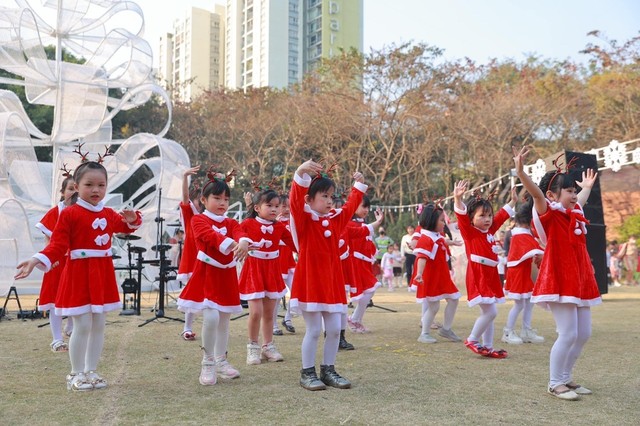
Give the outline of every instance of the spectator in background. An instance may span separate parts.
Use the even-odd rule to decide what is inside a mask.
[[[389,246],[395,242],[392,239],[386,235],[385,229],[382,226],[378,228],[378,236],[374,240],[375,245],[377,249],[376,258],[377,263],[380,264],[382,259],[382,256],[386,253]]]
[[[634,275],[637,271],[638,265],[638,249],[635,236],[631,235],[628,241],[622,245],[620,249],[619,256],[622,260],[625,271],[625,281],[626,285],[637,285],[634,279]]]
[[[405,265],[405,271],[407,286],[410,287],[410,282],[413,271],[413,267],[415,262],[415,257],[411,243],[412,238],[415,231],[415,227],[409,224],[406,229],[407,233],[401,238],[400,253],[404,259]]]

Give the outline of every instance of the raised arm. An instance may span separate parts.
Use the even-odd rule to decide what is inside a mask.
[[[466,210],[466,207],[463,202],[463,196],[467,189],[468,185],[468,181],[463,180],[455,183],[453,194],[454,198],[454,204],[456,209],[460,211]]]
[[[184,204],[188,204],[190,200],[189,195],[189,177],[193,175],[197,174],[200,169],[200,165],[187,169],[183,172],[182,189],[182,201]]]
[[[525,188],[529,193],[533,199],[534,203],[534,207],[539,215],[543,215],[547,210],[547,202],[544,194],[541,190],[524,171],[524,162],[529,151],[528,146],[524,146],[519,150],[514,147],[513,150],[515,167],[517,175]]]
[[[583,207],[586,204],[597,177],[597,173],[592,169],[588,169],[582,173],[582,181],[576,183],[581,187],[581,191],[577,194],[578,204]]]

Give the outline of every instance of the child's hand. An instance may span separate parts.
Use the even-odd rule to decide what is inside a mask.
[[[447,240],[447,244],[450,246],[462,246],[463,244],[462,240],[454,239],[452,240]]]
[[[245,206],[249,206],[251,205],[253,201],[252,198],[253,196],[251,192],[246,192],[243,197],[245,204]]]
[[[597,173],[592,169],[587,169],[586,171],[582,173],[582,181],[575,183],[583,189],[591,189],[595,183],[597,177]]]
[[[519,151],[516,147],[512,147],[514,158],[515,168],[518,175],[524,171],[524,164],[526,157],[529,152],[529,147],[525,145]]]
[[[453,194],[455,198],[460,199],[461,199],[465,192],[467,191],[468,181],[464,180],[462,180],[455,183]]]
[[[304,175],[305,173],[311,176],[313,176],[323,170],[323,166],[321,164],[317,163],[310,159],[300,165],[296,171],[296,173],[300,176]]]
[[[511,197],[509,203],[508,203],[512,208],[516,206],[517,203],[519,198],[518,195],[518,190],[516,186],[513,186],[511,189]]]
[[[377,222],[382,223],[384,219],[384,215],[383,211],[379,208],[377,208],[374,212],[374,217],[375,217]]]
[[[422,274],[416,274],[415,279],[414,277],[413,281],[419,284],[422,284],[423,282]]]
[[[183,177],[186,178],[189,176],[190,176],[194,175],[198,173],[200,169],[200,165],[198,165],[191,168],[187,169],[183,172]]]
[[[135,222],[137,219],[137,215],[134,211],[127,208],[126,208],[119,214],[121,214],[123,218],[123,222],[130,224]]]
[[[13,278],[17,280],[22,279],[28,277],[33,270],[37,264],[42,263],[38,259],[34,258],[30,258],[32,259],[22,262],[16,266],[19,271]]]
[[[364,183],[364,178],[363,174],[359,172],[355,172],[353,176],[353,178],[355,182]]]
[[[232,250],[234,254],[235,259],[239,261],[243,261],[246,257],[248,252],[248,243],[245,239],[239,243],[236,243]]]

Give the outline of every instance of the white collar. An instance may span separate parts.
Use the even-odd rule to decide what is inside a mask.
[[[226,216],[223,216],[217,215],[205,209],[203,213],[204,215],[213,220],[219,223],[223,222],[226,218]]]
[[[104,207],[104,203],[105,202],[101,201],[96,205],[95,206],[91,204],[80,198],[78,198],[76,204],[90,211],[95,212],[101,212]]]
[[[313,221],[318,221],[320,217],[321,218],[332,218],[342,213],[342,208],[334,209],[330,210],[330,212],[326,214],[321,214],[316,211],[312,209],[311,209],[309,205],[305,203],[304,208],[305,212],[310,214]]]
[[[264,219],[259,217],[260,216],[256,216],[255,219],[258,222],[264,225],[272,225],[274,222],[267,220]]]
[[[441,238],[444,239],[444,237],[440,234],[429,230],[423,229],[421,230],[421,234],[426,236],[430,238],[435,242],[439,239]]]
[[[512,236],[519,235],[526,235],[524,234],[532,235],[532,233],[530,229],[528,228],[518,227],[514,227],[511,231]]]

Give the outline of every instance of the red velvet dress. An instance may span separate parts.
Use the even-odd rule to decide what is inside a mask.
[[[191,228],[191,219],[199,213],[192,202],[185,204],[181,202],[180,205],[181,217],[180,217],[182,228],[185,233],[184,241],[178,270],[177,279],[183,283],[186,284],[192,275],[196,260],[197,251],[194,238],[194,234]]]
[[[231,248],[231,244],[244,236],[238,222],[225,216],[218,216],[206,210],[202,214],[196,215],[191,219],[191,226],[194,236],[196,247],[198,251],[193,272],[188,285],[184,287],[178,299],[178,310],[185,312],[200,313],[204,309],[215,309],[221,312],[230,313],[242,313],[238,287],[238,276],[234,254]]]
[[[473,226],[467,212],[467,207],[463,210],[454,209],[458,222],[458,226],[465,245],[465,250],[468,262],[466,276],[466,282],[468,305],[473,306],[480,304],[504,303],[505,299],[497,268],[498,262],[497,251],[499,251],[494,234],[500,227],[514,212],[507,204],[495,214],[492,224],[486,233]]]
[[[350,249],[353,257],[352,261],[354,273],[354,283],[356,288],[356,292],[351,291],[351,299],[356,301],[362,298],[365,293],[374,293],[381,284],[373,272],[373,266],[376,262],[375,255],[377,250],[374,242],[372,229],[368,229],[369,233],[360,233],[360,235],[354,235],[350,240]],[[348,227],[353,229],[351,232],[355,232],[359,229],[367,226],[362,219],[354,219],[348,223]]]
[[[416,258],[416,263],[420,259],[426,259],[426,264],[422,276],[423,282],[417,286],[416,301],[421,304],[424,301],[438,301],[444,299],[460,299],[460,293],[451,278],[447,261],[450,256],[449,250],[443,236],[434,232],[425,230],[421,230],[421,236],[414,251]],[[415,268],[417,271],[417,263]]]
[[[571,211],[567,211],[558,203],[549,202],[547,211],[540,217],[534,207],[533,214],[533,221],[537,232],[545,247],[545,251],[537,280],[534,286],[531,302],[546,305],[547,302],[570,303],[575,304],[580,307],[593,306],[601,303],[601,299],[590,258],[586,248],[586,220],[583,215],[582,208],[578,205]]]
[[[299,257],[294,276],[290,305],[292,310],[298,312],[303,311],[343,313],[347,311],[345,284],[338,248],[340,236],[358,207],[366,190],[366,185],[359,183],[355,184],[346,203],[343,208],[330,211],[327,215],[319,215],[311,209],[304,199],[312,180],[308,175],[301,177],[295,174],[290,196],[291,226],[292,235],[298,249]]]
[[[243,232],[251,242],[248,255],[243,265],[239,281],[240,299],[245,300],[250,300],[266,298],[273,299],[280,299],[285,295],[287,290],[282,276],[279,256],[280,252],[280,242],[283,241],[293,248],[293,241],[290,233],[282,222],[271,222],[257,217],[245,219],[240,225]]]
[[[64,267],[66,263],[67,256],[64,256],[50,271],[44,274],[40,291],[38,305],[38,309],[43,312],[54,309],[55,305],[55,300]],[[58,220],[60,212],[67,206],[61,201],[58,205],[51,208],[35,226],[38,229],[49,238],[51,238],[52,233]]]
[[[506,279],[505,290],[509,299],[530,299],[534,285],[531,276],[533,259],[537,255],[541,255],[544,253],[537,241],[534,238],[530,229],[524,228],[516,227],[511,230],[512,236],[507,260]]]
[[[357,282],[353,255],[351,247],[353,239],[360,239],[373,236],[373,228],[369,225],[365,225],[363,226],[347,226],[343,232],[339,241],[340,257],[342,264],[343,273],[345,282],[345,290],[349,293],[350,297],[357,294]]]
[[[52,264],[61,260],[68,254],[66,265],[63,271],[55,302],[55,313],[62,316],[79,315],[91,312],[100,313],[120,309],[119,289],[116,280],[112,257],[111,242],[113,233],[132,233],[141,225],[141,218],[139,212],[137,221],[131,225],[124,222],[122,216],[111,208],[106,207],[101,203],[95,206],[79,198],[77,203],[64,209],[60,215],[51,237],[50,243],[39,253],[33,256],[45,264],[45,271],[50,270]]]

